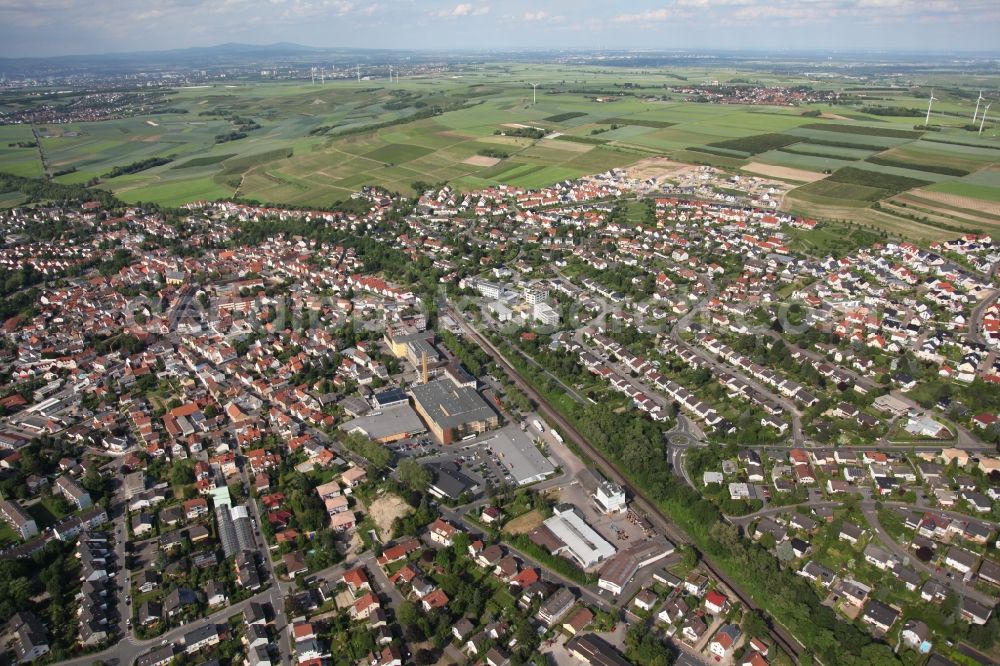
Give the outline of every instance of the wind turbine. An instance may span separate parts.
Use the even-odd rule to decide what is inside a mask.
[[[361,82],[360,71],[360,65],[357,65],[356,68],[357,78],[357,82],[360,83]]]
[[[929,122],[931,111],[933,101],[939,101],[933,95],[933,90],[932,88],[930,99],[929,97],[929,102],[925,122],[925,127],[929,127]]]
[[[533,105],[537,103],[536,96],[537,87],[541,84],[539,83],[533,83],[529,85],[531,85],[533,89]]]
[[[314,86],[315,83],[316,73],[316,68],[312,66],[311,71],[311,82]]]
[[[393,81],[393,69],[391,64],[388,66],[389,70],[389,80],[391,84]]]
[[[973,125],[975,123],[980,105],[981,102],[985,99],[982,94],[982,90],[980,90],[975,111],[972,120]]]
[[[981,135],[982,133],[986,117],[988,111],[991,106],[991,103],[988,103],[984,110],[984,112],[981,121],[979,130],[978,135]]]

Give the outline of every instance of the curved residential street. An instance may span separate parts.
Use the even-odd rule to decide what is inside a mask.
[[[972,585],[965,584],[959,576],[948,577],[948,572],[924,563],[919,560],[903,545],[894,540],[882,526],[878,518],[876,504],[874,500],[861,500],[859,507],[869,527],[879,543],[922,573],[929,574],[933,579],[951,589],[961,596],[970,598],[982,604],[992,607],[997,603],[997,598],[983,593]],[[761,518],[782,513],[790,513],[801,507],[816,508],[820,507],[837,508],[843,506],[843,502],[835,501],[819,501],[800,504],[766,508],[749,515],[727,518],[730,522],[746,530],[750,524]],[[884,507],[900,507],[916,511],[927,508],[900,502],[881,502]],[[974,518],[960,513],[935,509],[926,509],[952,518],[976,520]]]

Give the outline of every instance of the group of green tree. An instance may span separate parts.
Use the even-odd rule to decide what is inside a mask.
[[[113,178],[125,175],[139,172],[170,163],[173,161],[173,157],[151,157],[146,159],[140,160],[127,165],[117,166],[103,176],[103,178]]]
[[[495,130],[494,134],[508,136],[533,139],[536,140],[542,139],[545,135],[546,131],[542,129],[533,127],[517,127],[513,128],[507,128]]]
[[[491,359],[479,346],[465,338],[459,338],[448,330],[441,330],[440,335],[443,344],[461,363],[463,367],[476,377],[482,377],[491,366]]]
[[[477,152],[478,155],[497,159],[506,159],[510,156],[508,152],[491,148],[485,148],[487,149],[482,149]]]
[[[367,460],[371,466],[371,471],[375,472],[379,472],[385,469],[389,465],[392,460],[392,454],[390,450],[380,443],[372,440],[365,436],[358,433],[349,433],[343,437],[343,443],[346,448]]]
[[[674,654],[670,649],[656,634],[649,625],[643,622],[636,622],[629,627],[625,639],[625,655],[632,663],[641,664],[645,666],[670,666],[674,661]]]
[[[453,547],[442,549],[436,552],[425,551],[421,557],[421,567],[435,570],[434,580],[449,598],[448,606],[425,614],[415,602],[405,601],[397,608],[396,620],[404,629],[404,638],[411,644],[428,641],[437,654],[452,638],[451,627],[462,618],[468,618],[475,624],[479,625],[502,619],[510,625],[510,637],[499,641],[489,641],[480,647],[482,651],[493,647],[501,647],[510,652],[514,663],[536,663],[540,639],[530,620],[531,613],[519,612],[513,599],[496,579],[480,571],[466,552],[470,537],[464,533],[457,536]],[[435,663],[429,659],[435,655],[427,654],[423,663]]]
[[[0,172],[0,191],[18,191],[25,195],[29,202],[51,201],[60,204],[79,202],[98,201],[105,209],[113,209],[122,206],[121,202],[116,199],[112,193],[105,190],[90,189],[83,184],[64,184],[42,179],[26,178],[7,173]]]
[[[239,140],[247,137],[248,135],[246,132],[233,130],[229,132],[219,134],[214,137],[214,141],[216,144],[220,144]]]
[[[459,100],[450,103],[429,105],[423,101],[416,101],[413,106],[420,109],[417,113],[386,121],[360,126],[354,126],[332,134],[338,137],[367,133],[399,125],[407,124],[415,121],[434,117],[450,111],[461,109],[467,105],[466,100]],[[335,129],[342,126],[342,124],[335,124],[315,128],[308,133],[312,135],[328,135]]]
[[[34,611],[49,629],[51,655],[57,660],[68,658],[76,643],[78,623],[75,613],[77,605],[74,596],[80,585],[78,578],[79,566],[74,555],[74,544],[53,540],[29,558],[21,560],[13,559],[0,559],[0,623],[6,623],[15,613],[27,610]]]

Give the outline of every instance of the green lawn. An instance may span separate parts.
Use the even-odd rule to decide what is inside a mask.
[[[52,526],[68,515],[67,513],[62,510],[57,500],[46,497],[26,508],[28,512],[35,520],[40,528]]]
[[[20,542],[20,540],[18,536],[10,525],[3,520],[0,524],[0,547],[5,548],[16,544]]]

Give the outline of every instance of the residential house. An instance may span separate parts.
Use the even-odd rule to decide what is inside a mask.
[[[718,590],[711,590],[705,597],[703,605],[706,611],[714,615],[722,614],[728,607],[728,598]]]
[[[709,644],[709,651],[719,659],[729,659],[741,637],[742,634],[739,627],[733,624],[727,624],[719,629],[715,636]]]
[[[878,632],[883,634],[887,632],[899,617],[899,611],[875,599],[871,599],[865,606],[862,615],[862,621],[871,626]]]

